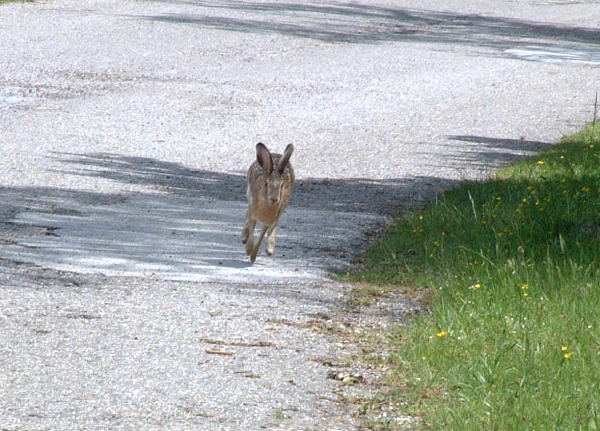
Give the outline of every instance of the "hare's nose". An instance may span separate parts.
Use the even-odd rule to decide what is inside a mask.
[[[269,198],[272,203],[277,203],[279,199],[278,198],[277,196],[272,196]]]

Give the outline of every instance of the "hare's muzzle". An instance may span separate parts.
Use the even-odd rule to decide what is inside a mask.
[[[281,197],[281,193],[283,185],[282,180],[278,178],[276,179],[270,179],[268,182],[268,189],[267,191],[268,199],[273,205],[279,202]]]

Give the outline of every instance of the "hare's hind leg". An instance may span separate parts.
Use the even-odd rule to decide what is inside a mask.
[[[262,240],[266,233],[269,228],[269,226],[265,224],[262,229],[257,242],[252,250],[250,257],[250,261],[253,263],[256,259]],[[248,242],[246,247],[248,251],[248,244],[250,244],[250,242]]]
[[[268,235],[268,241],[267,245],[266,252],[268,256],[272,256],[274,252],[276,244],[276,236],[278,231],[278,227],[277,223],[275,223],[269,228]]]

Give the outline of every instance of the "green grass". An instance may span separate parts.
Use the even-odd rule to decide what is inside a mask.
[[[365,271],[352,277],[372,285],[376,293],[382,284],[410,286],[413,291],[424,290],[430,293],[429,313],[416,317],[406,326],[395,328],[383,342],[390,353],[387,359],[390,393],[363,408],[373,411],[383,404],[394,406],[396,415],[411,415],[418,419],[416,428],[441,430],[600,430],[600,126],[569,137],[536,157],[502,170],[493,180],[470,184],[444,193],[423,209],[403,215],[390,228],[385,237],[368,252]],[[394,429],[393,422],[369,425],[376,429]]]

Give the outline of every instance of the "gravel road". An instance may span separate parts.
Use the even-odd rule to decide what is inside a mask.
[[[596,91],[600,90],[600,2],[596,0],[565,1],[363,0],[353,1],[48,0],[0,6],[0,430],[354,430],[360,427],[355,404],[343,402],[349,397],[368,396],[376,375],[352,389],[328,377],[356,348],[333,333],[357,332],[379,320],[365,309],[349,316],[340,311],[352,287],[331,280],[331,271],[347,271],[394,214],[460,182],[490,176],[498,166],[540,150],[591,121]],[[293,141],[297,189],[283,218],[275,257],[260,254],[254,266],[246,258],[240,235],[245,213],[245,174],[259,140],[277,152]],[[416,305],[398,298],[390,306],[398,322]]]

